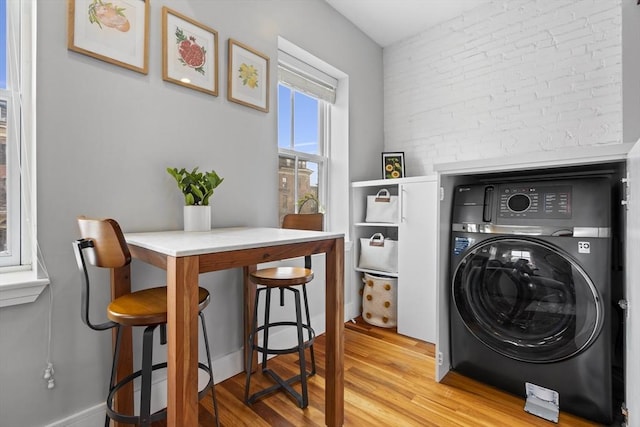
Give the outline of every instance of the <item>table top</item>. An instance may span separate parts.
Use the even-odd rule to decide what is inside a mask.
[[[136,246],[170,256],[176,257],[189,256],[271,246],[340,238],[344,237],[344,233],[299,230],[276,228],[244,227],[235,227],[233,228],[217,228],[204,232],[165,231],[134,233],[125,233],[125,238],[128,244]]]

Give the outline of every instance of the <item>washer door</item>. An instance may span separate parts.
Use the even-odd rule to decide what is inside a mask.
[[[466,326],[471,333],[494,351],[517,360],[535,363],[548,363],[568,358],[587,348],[597,337],[603,321],[602,301],[596,288],[585,272],[565,253],[545,242],[524,238],[501,237],[481,242],[469,251],[456,268],[452,284],[452,293],[455,305]]]

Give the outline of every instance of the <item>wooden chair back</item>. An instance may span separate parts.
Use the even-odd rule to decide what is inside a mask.
[[[119,224],[114,219],[92,219],[82,216],[77,219],[80,230],[81,237],[92,242],[93,246],[92,256],[87,260],[94,266],[108,268],[116,268],[124,266],[131,262],[131,255]]]
[[[283,219],[282,228],[289,229],[293,229],[317,231],[324,231],[324,215],[321,213],[316,213],[314,214],[286,214]],[[305,256],[305,268],[311,270],[311,256]]]
[[[113,320],[101,323],[93,323],[90,319],[90,277],[87,267],[87,263],[95,267],[112,268],[123,267],[131,262],[131,256],[122,232],[117,222],[111,219],[92,219],[81,216],[77,219],[82,239],[75,240],[73,246],[78,267],[81,277],[81,317],[83,322],[92,329],[97,330],[110,329],[118,325]]]
[[[289,229],[294,229],[318,231],[323,231],[324,227],[324,215],[321,213],[317,213],[313,214],[288,214],[284,216],[283,221],[282,228]]]

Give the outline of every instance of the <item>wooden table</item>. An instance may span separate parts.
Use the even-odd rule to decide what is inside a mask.
[[[203,232],[166,231],[161,232],[125,233],[132,257],[166,270],[168,293],[168,426],[198,426],[197,374],[198,350],[198,275],[202,273],[240,267],[244,270],[244,299],[245,343],[248,336],[249,318],[255,299],[255,287],[248,279],[248,273],[256,269],[256,264],[319,253],[326,253],[326,384],[325,423],[329,426],[342,426],[344,416],[344,376],[343,372],[344,338],[344,238],[342,233],[308,231],[273,228],[226,228]],[[112,271],[112,292],[114,297],[130,291],[130,270],[128,266]],[[118,377],[122,377],[132,370],[131,336],[129,331],[124,337]],[[121,397],[117,405],[132,405],[132,395]]]

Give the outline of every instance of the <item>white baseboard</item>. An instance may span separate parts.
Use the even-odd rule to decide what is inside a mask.
[[[106,407],[105,403],[100,403],[68,417],[44,426],[47,427],[93,427],[103,425],[106,412]],[[236,375],[244,370],[243,363],[243,350],[239,350],[230,354],[218,358],[213,361],[214,368],[215,382],[218,383]],[[160,408],[164,407],[166,399],[166,377],[160,376],[154,380],[152,394],[153,397],[152,408]],[[282,346],[291,345],[291,340],[296,338],[292,330],[292,334],[282,332],[272,335],[269,342],[275,346]],[[312,317],[312,324],[315,325],[316,334],[319,335],[325,332],[324,326],[325,322],[324,314]],[[345,316],[347,321],[358,316],[354,310],[354,304],[347,304],[345,307]],[[206,378],[201,378],[200,383],[207,380]],[[135,400],[138,401],[137,394],[137,389]],[[201,377],[204,373],[200,372]]]
[[[350,303],[345,305],[345,322],[353,320],[361,314],[359,310],[359,304]]]
[[[106,403],[101,403],[70,416],[47,425],[44,427],[94,427],[104,425],[106,410]],[[223,356],[213,361],[214,367],[215,382],[217,383],[227,379],[243,371],[243,351],[241,350],[231,354]],[[152,411],[165,407],[166,397],[166,376],[160,370],[154,379],[152,387],[152,401],[151,405]],[[199,370],[199,383],[204,384],[209,380],[205,373]],[[134,390],[134,402],[137,411],[139,397],[139,389]]]
[[[47,425],[44,427],[95,427],[104,425],[106,412],[106,406],[104,402],[72,415],[66,418]]]

